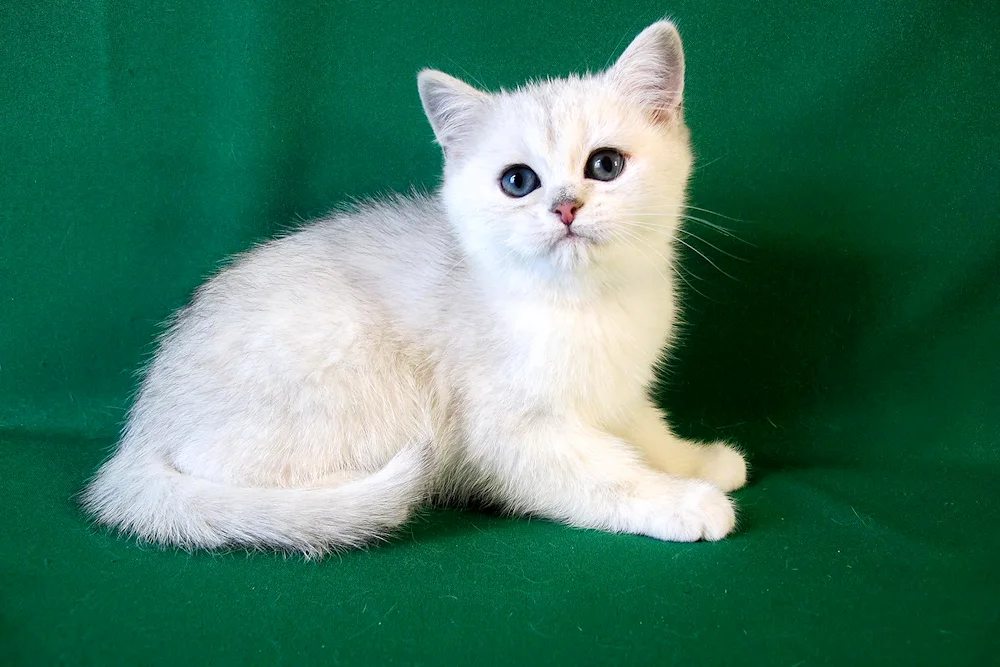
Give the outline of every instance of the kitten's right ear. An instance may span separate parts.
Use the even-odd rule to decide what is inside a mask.
[[[418,74],[418,89],[424,110],[439,143],[447,156],[453,155],[461,141],[469,132],[474,125],[477,115],[487,99],[487,95],[458,79],[437,70],[425,69]]]

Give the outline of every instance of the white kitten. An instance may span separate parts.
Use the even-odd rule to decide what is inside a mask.
[[[486,497],[511,512],[535,514],[586,528],[642,534],[665,540],[721,539],[735,527],[734,507],[724,492],[746,483],[744,457],[725,444],[697,445],[673,436],[646,394],[676,314],[672,242],[680,220],[692,160],[681,108],[684,64],[680,37],[671,23],[659,21],[642,32],[612,68],[600,74],[532,84],[514,92],[484,93],[438,71],[419,75],[419,94],[445,156],[444,184],[438,196],[399,198],[324,219],[240,257],[201,288],[165,335],[132,409],[119,448],[86,490],[83,503],[101,521],[146,539],[187,547],[276,547],[315,556],[383,536],[428,498]]]

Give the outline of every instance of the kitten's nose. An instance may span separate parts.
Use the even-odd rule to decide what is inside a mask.
[[[561,220],[567,227],[571,225],[575,219],[575,214],[582,204],[577,200],[562,200],[555,203],[551,211],[559,216]]]

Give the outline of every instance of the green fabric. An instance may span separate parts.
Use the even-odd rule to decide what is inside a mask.
[[[988,664],[1000,648],[1000,33],[994,2],[731,3],[693,0],[628,9],[611,2],[484,3],[382,3],[281,0],[80,2],[5,2],[0,9],[0,342],[0,664],[515,664]],[[746,448],[755,467],[751,487],[737,493],[743,515],[739,532],[721,543],[678,545],[465,511],[428,512],[394,543],[313,563],[271,554],[189,554],[143,546],[90,527],[73,497],[108,452],[160,323],[224,257],[347,198],[437,183],[441,161],[415,94],[415,71],[428,64],[496,86],[603,65],[636,33],[667,10],[679,22],[688,55],[687,115],[700,161],[691,194],[699,216],[734,231],[740,241],[694,221],[684,257],[687,332],[661,395],[681,433],[698,438],[730,436]]]

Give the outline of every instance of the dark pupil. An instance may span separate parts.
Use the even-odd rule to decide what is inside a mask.
[[[609,156],[604,156],[599,159],[598,167],[601,171],[606,172],[610,172],[614,169],[614,164],[613,159]]]
[[[514,189],[520,189],[523,187],[525,178],[523,172],[519,171],[515,171],[510,177],[510,182]]]

